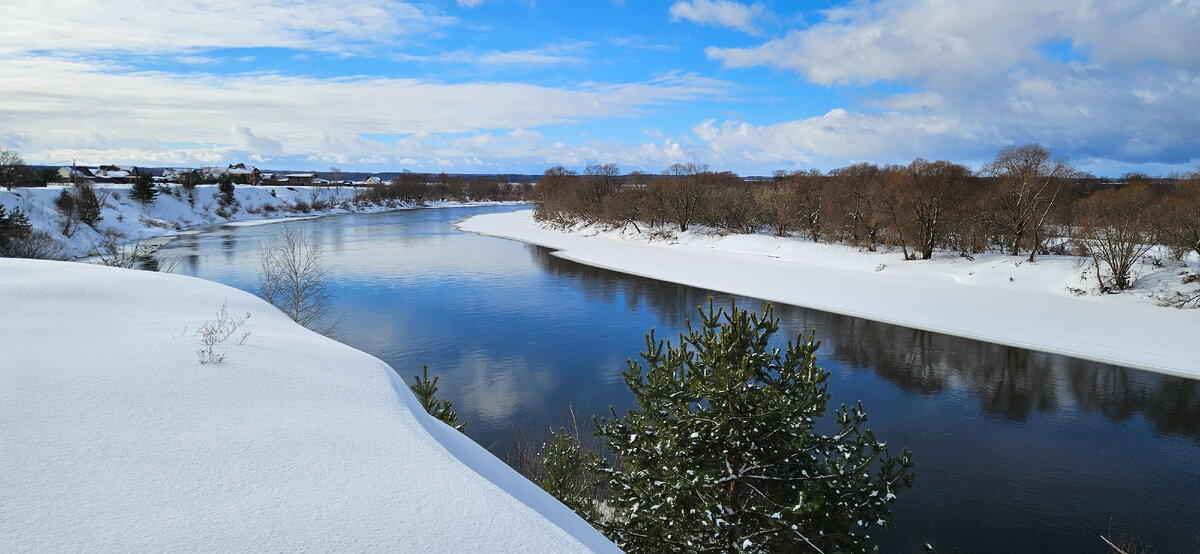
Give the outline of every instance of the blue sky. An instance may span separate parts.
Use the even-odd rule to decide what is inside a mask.
[[[272,169],[538,173],[555,164],[578,170],[591,163],[616,163],[624,170],[659,172],[676,162],[694,162],[747,174],[813,168],[825,170],[857,162],[906,163],[919,156],[981,166],[1005,145],[1038,141],[1084,170],[1107,176],[1136,170],[1159,174],[1197,169],[1200,157],[1200,0],[1085,1],[947,0],[814,1],[810,2],[707,0],[453,0],[438,2],[387,0],[105,0],[7,0],[6,25],[0,31],[0,147],[17,150],[31,163],[64,162],[191,166],[245,162]]]

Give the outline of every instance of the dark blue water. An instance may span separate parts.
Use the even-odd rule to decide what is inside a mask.
[[[959,546],[965,552],[1106,552],[1099,536],[1127,536],[1159,553],[1200,553],[1200,382],[925,332],[796,307],[776,305],[783,329],[780,340],[815,327],[823,343],[819,353],[836,403],[862,400],[875,433],[895,450],[910,448],[917,462],[915,488],[901,493],[891,530],[873,533],[884,552],[916,552],[928,541],[944,552]],[[471,215],[514,207],[415,210],[383,214],[335,216],[289,223],[308,232],[322,247],[333,278],[335,310],[346,318],[336,331],[338,339],[381,358],[409,380],[425,364],[440,377],[441,392],[468,422],[468,435],[504,459],[515,439],[539,440],[546,429],[562,424],[569,407],[584,423],[613,406],[620,412],[631,400],[619,373],[644,346],[644,332],[656,326],[660,338],[674,338],[710,295],[727,305],[729,295],[592,268],[554,257],[544,248],[456,231],[449,223]],[[160,250],[159,257],[181,260],[175,271],[253,290],[260,243],[280,230],[278,225],[215,229],[177,239]],[[738,305],[761,309],[762,301],[741,298]]]

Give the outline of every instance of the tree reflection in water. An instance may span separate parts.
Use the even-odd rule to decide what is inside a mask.
[[[1051,414],[1071,406],[1076,410],[1098,413],[1115,422],[1124,422],[1137,415],[1149,420],[1157,433],[1185,437],[1200,445],[1200,381],[1182,378],[940,334],[799,307],[776,304],[776,313],[790,333],[814,327],[825,342],[820,352],[824,366],[838,364],[856,370],[867,370],[909,394],[936,395],[959,389],[976,398],[980,409],[989,416],[1020,422],[1037,412]],[[544,247],[527,245],[528,254],[537,266],[556,275],[588,282],[603,282],[603,286],[585,289],[606,303],[622,297],[630,311],[646,306],[671,328],[683,328],[686,319],[712,295],[721,305],[729,302],[727,294],[623,274],[562,259]],[[761,306],[761,300],[739,299],[739,303],[750,307]]]

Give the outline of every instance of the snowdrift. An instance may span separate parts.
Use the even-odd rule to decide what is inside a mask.
[[[219,284],[182,276],[59,262],[0,259],[0,550],[7,551],[489,551],[616,551],[615,547],[565,507],[465,437],[424,413],[404,382],[389,366],[373,357],[302,328],[256,297]],[[230,314],[249,316],[241,330],[251,332],[240,345],[242,331],[214,348],[226,358],[219,364],[199,364],[197,330],[225,303]]]

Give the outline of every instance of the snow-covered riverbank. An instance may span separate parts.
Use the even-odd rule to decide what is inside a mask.
[[[0,203],[10,211],[19,209],[27,215],[35,230],[46,232],[61,246],[65,256],[72,258],[88,256],[109,241],[126,244],[174,235],[193,227],[216,224],[248,225],[329,214],[387,211],[415,207],[444,207],[466,205],[460,202],[437,202],[416,206],[394,201],[381,204],[359,204],[352,202],[358,190],[354,187],[262,186],[237,186],[234,191],[235,203],[225,208],[217,200],[217,185],[199,185],[189,195],[177,184],[166,185],[175,194],[159,194],[153,203],[142,205],[130,196],[131,184],[96,184],[95,189],[103,205],[100,220],[92,227],[76,223],[68,234],[64,233],[64,218],[55,207],[55,201],[64,189],[71,190],[71,185],[52,185],[44,188],[0,189]],[[471,203],[471,205],[486,205],[494,202]]]
[[[464,436],[425,414],[400,377],[380,360],[302,328],[256,296],[218,284],[183,276],[64,262],[0,259],[0,516],[0,551],[345,551],[552,552],[617,550],[580,518]],[[214,348],[224,363],[200,364],[198,331],[224,303],[231,315],[251,314],[240,330]]]
[[[1200,377],[1200,311],[1158,307],[1150,296],[1153,289],[1176,278],[1179,268],[1165,267],[1143,276],[1143,289],[1120,295],[1078,295],[1070,290],[1089,288],[1092,283],[1075,257],[1043,257],[1034,264],[1020,258],[988,253],[971,259],[948,255],[927,261],[904,261],[899,253],[870,253],[844,246],[759,235],[718,236],[689,232],[670,239],[650,240],[630,228],[623,232],[587,228],[573,232],[544,228],[532,219],[532,211],[475,216],[457,224],[462,230],[542,245],[557,250],[555,255],[581,263],[647,277],[949,334],[1193,378]],[[1190,260],[1193,272],[1198,261]]]

